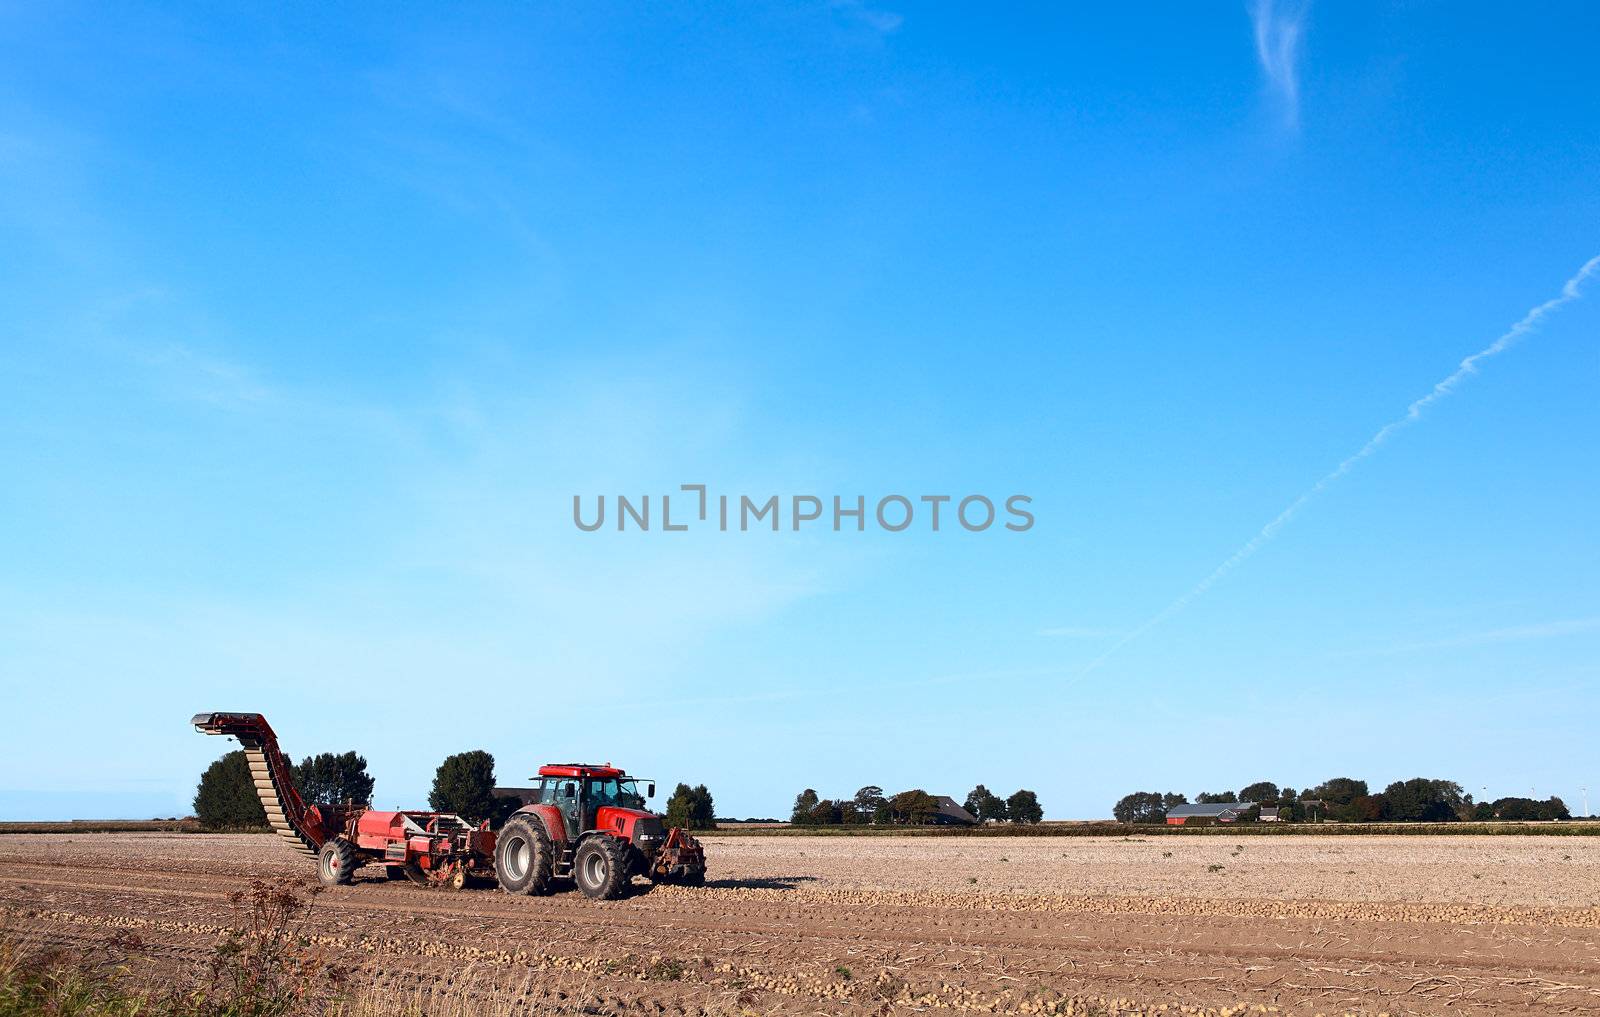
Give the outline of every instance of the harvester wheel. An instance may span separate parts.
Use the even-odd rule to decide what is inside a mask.
[[[505,892],[521,895],[542,895],[549,892],[553,876],[553,849],[547,832],[538,816],[520,816],[512,819],[498,832],[495,848],[495,873],[500,886]]]
[[[334,837],[324,842],[318,854],[318,873],[320,881],[325,885],[349,885],[353,880],[353,876],[356,865],[356,855],[354,845],[343,837]]]
[[[621,896],[628,882],[628,866],[623,844],[609,835],[597,835],[583,842],[577,850],[573,865],[574,874],[579,889],[590,899],[615,899]]]

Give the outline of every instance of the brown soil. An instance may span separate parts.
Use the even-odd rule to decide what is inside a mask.
[[[383,881],[378,868],[317,898],[314,928],[336,960],[407,992],[466,985],[516,984],[539,1002],[591,1013],[903,1013],[952,1009],[1006,1013],[1205,1012],[1258,1006],[1292,1014],[1535,1014],[1600,1012],[1600,843],[1582,839],[1520,837],[1278,838],[1231,843],[1209,838],[1156,840],[725,838],[707,837],[711,881],[705,889],[640,886],[627,900],[594,903],[571,891],[544,898],[515,898],[490,888],[452,892]],[[0,905],[7,923],[48,945],[125,954],[168,964],[200,963],[238,915],[227,896],[253,878],[311,878],[311,866],[269,835],[43,834],[0,838]]]

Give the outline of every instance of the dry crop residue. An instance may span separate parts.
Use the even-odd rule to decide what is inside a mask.
[[[904,1013],[949,1010],[1021,1014],[1282,1012],[1295,1014],[1600,1013],[1600,838],[1496,837],[1072,838],[706,838],[712,868],[707,888],[646,887],[621,902],[592,902],[573,892],[521,899],[492,890],[434,891],[368,877],[316,899],[316,939],[347,966],[414,991],[478,982],[541,986],[543,1004],[589,1013]],[[43,834],[0,837],[0,904],[8,924],[55,946],[124,948],[135,931],[151,964],[200,963],[232,920],[227,895],[254,877],[310,877],[312,868],[269,836]]]

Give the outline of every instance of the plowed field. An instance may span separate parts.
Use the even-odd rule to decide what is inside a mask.
[[[382,880],[381,868],[317,898],[313,927],[337,960],[404,993],[510,985],[532,1002],[577,1013],[901,1013],[955,1010],[1008,1013],[1188,1012],[1257,1007],[1297,1014],[1600,1014],[1600,838],[1533,837],[977,838],[709,837],[705,839],[711,869],[705,889],[640,886],[627,900],[593,903],[575,892],[519,899],[492,889],[432,890]],[[311,877],[313,867],[272,837],[175,834],[0,836],[0,903],[7,923],[48,944],[173,964],[202,963],[225,928],[241,919],[227,896],[254,878]]]

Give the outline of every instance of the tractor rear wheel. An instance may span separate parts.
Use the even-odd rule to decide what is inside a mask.
[[[348,885],[352,883],[354,871],[356,867],[356,855],[354,844],[342,837],[335,837],[324,842],[318,854],[318,879],[325,885]]]
[[[610,836],[602,834],[584,841],[577,850],[573,865],[575,879],[580,890],[591,899],[615,899],[621,896],[628,884],[628,865],[622,842]]]
[[[495,849],[495,871],[498,883],[505,892],[521,895],[542,895],[549,892],[553,876],[553,852],[550,839],[542,821],[536,816],[522,816],[511,819],[497,834]]]

